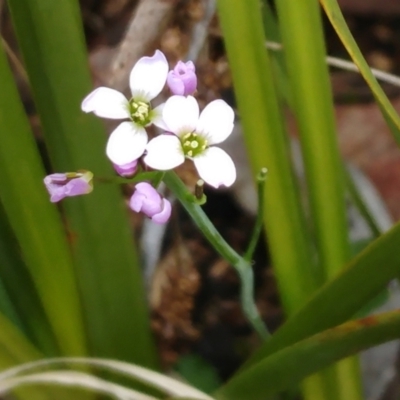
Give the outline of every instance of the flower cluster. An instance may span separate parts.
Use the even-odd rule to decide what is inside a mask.
[[[233,161],[227,153],[216,145],[224,141],[233,131],[234,113],[231,107],[222,100],[211,101],[200,113],[199,104],[193,96],[197,88],[197,78],[194,64],[190,61],[185,63],[180,60],[170,72],[167,60],[162,52],[157,50],[152,57],[142,57],[135,65],[130,73],[129,84],[132,98],[128,99],[121,93],[108,87],[98,87],[83,100],[81,107],[84,112],[91,112],[100,117],[122,121],[111,134],[106,145],[106,153],[118,174],[125,177],[133,176],[141,163],[155,170],[165,171],[176,167],[188,159],[193,161],[199,175],[205,182],[216,188],[222,185],[231,186],[236,178],[236,171]],[[171,205],[167,200],[162,198],[150,184],[144,182],[137,184],[129,206],[136,212],[142,212],[159,224],[167,221],[171,212]],[[166,83],[172,94],[165,103],[155,106],[151,102],[161,93]],[[153,124],[161,129],[162,133],[149,141],[146,129]],[[52,196],[52,201],[57,201],[66,196],[77,195],[65,190],[62,197]]]

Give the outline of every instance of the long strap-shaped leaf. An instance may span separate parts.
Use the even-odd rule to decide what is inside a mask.
[[[24,364],[39,359],[44,356],[39,351],[30,344],[17,328],[12,325],[9,320],[0,313],[0,371],[14,366],[17,364]],[[39,390],[30,388],[32,389],[22,391],[17,397],[18,399],[29,400],[48,400],[54,398],[49,392],[48,390]]]
[[[197,399],[198,400],[212,400],[211,397],[197,389],[185,383],[149,369],[133,364],[114,360],[94,358],[85,358],[66,357],[62,358],[50,358],[32,362],[17,366],[0,373],[0,381],[5,380],[12,379],[22,375],[26,375],[49,368],[64,366],[68,365],[69,368],[80,366],[88,366],[107,371],[122,377],[127,377],[135,381],[137,381],[154,388],[163,393],[170,396],[174,396]]]
[[[4,53],[0,46],[0,76],[2,93],[0,99],[0,198],[19,243],[26,263],[28,267],[60,348],[66,354],[85,354],[84,334],[77,289],[73,273],[73,267],[67,243],[65,239],[60,219],[54,207],[50,204],[42,182],[44,174],[38,151],[25,115]]]
[[[217,5],[234,82],[237,99],[244,131],[244,136],[254,176],[264,167],[268,167],[269,173],[265,193],[265,224],[274,265],[283,304],[288,313],[298,309],[299,305],[304,303],[315,286],[313,258],[300,205],[299,196],[292,172],[288,150],[288,142],[276,89],[271,60],[264,47],[265,40],[260,12],[260,2],[256,0],[218,0]]]
[[[400,144],[400,117],[392,105],[371,71],[351,33],[348,27],[338,4],[336,0],[319,0],[324,9],[331,23],[353,61],[358,67],[362,75],[373,93],[388,124],[398,144]]]
[[[240,399],[265,400],[268,396],[285,389],[292,388],[307,376],[322,369],[336,361],[370,347],[398,338],[400,334],[400,311],[396,310],[379,315],[349,322],[301,341],[292,346],[286,348],[261,361],[249,369],[238,375],[215,395],[216,399]]]
[[[0,276],[7,294],[18,318],[17,322],[11,317],[9,313],[3,312],[11,321],[19,327],[35,346],[41,350],[41,352],[47,356],[52,356],[60,354],[56,343],[53,332],[49,324],[41,302],[28,269],[21,256],[19,247],[16,239],[8,222],[8,219],[1,204],[0,205]]]
[[[288,0],[279,0],[277,4],[277,8],[287,71],[287,78],[292,89],[293,111],[298,127],[306,177],[310,209],[309,221],[314,226],[315,246],[320,268],[325,281],[333,278],[350,258],[343,181],[340,173],[341,163],[334,119],[334,110],[328,70],[325,60],[326,53],[323,37],[323,29],[318,0],[307,0],[295,2]],[[361,400],[360,380],[357,372],[357,360],[345,360],[329,372],[329,378],[319,376],[305,382],[303,391],[305,400],[339,399]],[[338,393],[333,392],[331,380]],[[307,19],[307,24],[302,23]]]
[[[258,350],[245,366],[245,368],[278,351],[320,331],[330,328],[345,321],[350,318],[379,293],[391,279],[397,277],[400,271],[400,259],[398,255],[398,247],[400,240],[400,223],[387,233],[373,242],[348,265],[339,276],[325,285],[311,298],[309,302],[288,320],[276,333],[273,337]]]
[[[71,232],[73,250],[76,257],[77,275],[79,281],[84,309],[89,341],[93,355],[110,357],[132,361],[151,367],[156,365],[154,348],[151,337],[142,280],[123,200],[118,187],[109,185],[96,185],[94,192],[86,197],[64,200],[68,228]],[[42,121],[46,142],[54,167],[60,172],[84,168],[93,171],[95,175],[108,176],[112,174],[111,165],[105,157],[105,136],[98,119],[91,115],[84,115],[80,109],[81,100],[92,90],[82,31],[79,21],[79,9],[77,0],[21,0],[8,2],[21,49],[23,54],[37,107]]]

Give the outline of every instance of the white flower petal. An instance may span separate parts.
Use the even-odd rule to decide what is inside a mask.
[[[152,123],[159,128],[165,131],[168,131],[168,128],[164,121],[163,116],[163,111],[165,104],[166,103],[163,103],[161,104],[152,110]]]
[[[144,57],[140,58],[133,68],[130,74],[130,86],[133,98],[148,102],[156,97],[160,93],[164,86],[166,81],[169,68],[168,63],[162,51],[156,50],[155,54],[151,57]]]
[[[102,117],[112,119],[123,119],[131,117],[128,110],[128,101],[123,94],[116,90],[104,87],[99,87],[93,91],[82,101],[81,108],[86,113],[92,112],[96,115]]]
[[[175,95],[169,98],[166,102],[163,111],[163,118],[165,123],[168,128],[167,130],[176,134],[192,132],[195,128],[199,117],[199,107],[195,98],[191,96],[186,97]]]
[[[202,154],[194,158],[193,160],[200,177],[207,183],[217,189],[221,185],[228,187],[232,185],[236,179],[236,168],[230,156],[223,150],[217,147],[210,147]]]
[[[140,157],[144,152],[148,139],[147,134],[144,128],[136,126],[131,122],[123,122],[111,133],[106,148],[106,153],[109,158],[114,164],[121,165],[127,164]]]
[[[233,129],[234,115],[233,109],[223,100],[214,100],[206,106],[200,115],[196,130],[197,132],[206,134],[209,145],[221,143],[230,135]]]
[[[148,143],[146,148],[147,152],[146,156],[144,158],[144,162],[150,167],[157,170],[167,170],[172,169],[183,163],[185,159],[182,149],[180,141],[176,136],[163,134],[154,138]]]

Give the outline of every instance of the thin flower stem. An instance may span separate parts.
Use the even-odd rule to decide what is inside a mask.
[[[262,230],[263,225],[264,207],[264,191],[265,183],[267,175],[267,168],[262,168],[260,172],[257,177],[258,204],[258,211],[253,231],[247,250],[242,258],[247,262],[251,262],[252,258]]]
[[[125,178],[120,176],[104,177],[94,176],[94,181],[101,183],[124,184],[135,183],[145,181],[150,181],[158,183],[154,186],[156,186],[161,182],[163,173],[159,171],[153,171],[149,172],[141,172],[137,174],[131,178]]]
[[[203,234],[218,253],[235,268],[239,276],[241,283],[241,303],[243,311],[251,324],[255,330],[263,340],[267,339],[271,336],[260,316],[254,300],[254,286],[253,271],[248,261],[243,258],[234,250],[228,244],[216,229],[202,209],[199,205],[189,200],[192,196],[177,175],[172,171],[165,172],[164,182],[174,195],[181,203]]]

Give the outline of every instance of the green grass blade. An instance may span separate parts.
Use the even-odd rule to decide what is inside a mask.
[[[6,318],[10,319],[11,322],[15,324],[18,328],[23,329],[23,323],[18,314],[12,302],[4,284],[2,280],[0,280],[0,312],[3,313]]]
[[[28,342],[24,336],[4,315],[0,313],[0,369],[5,369],[17,364],[21,364],[38,359],[42,357],[41,353],[33,346]]]
[[[370,347],[392,340],[397,339],[400,335],[400,311],[397,310],[359,320],[352,321],[323,332],[299,342],[292,346],[282,350],[259,362],[251,368],[236,376],[224,387],[215,394],[216,399],[240,399],[265,400],[268,396],[283,390],[292,388],[307,376],[320,370],[336,361]]]
[[[40,351],[47,356],[54,356],[59,354],[58,347],[53,333],[46,317],[44,310],[37,293],[32,279],[20,253],[20,248],[9,224],[3,208],[0,202],[0,274],[4,288],[10,300],[20,322],[16,323],[10,316],[9,319],[16,324]],[[7,317],[9,316],[4,312]]]
[[[109,185],[96,185],[93,194],[79,198],[68,199],[63,202],[67,225],[72,237],[72,246],[76,261],[76,274],[79,281],[89,341],[93,355],[116,358],[131,361],[150,367],[156,366],[155,351],[149,327],[149,320],[141,276],[124,203],[118,186]],[[79,14],[78,2],[74,0],[22,0],[8,1],[21,50],[23,54],[37,107],[42,121],[46,142],[54,168],[59,172],[86,168],[101,176],[110,176],[113,171],[105,156],[105,136],[100,122],[96,117],[82,113],[80,109],[81,100],[92,90]]]
[[[365,80],[373,93],[376,100],[390,128],[397,143],[400,144],[400,117],[374,76],[371,71],[351,33],[348,27],[338,4],[336,0],[319,0],[324,9],[331,23],[353,61],[356,64]]]
[[[0,96],[0,179],[0,198],[21,248],[22,253],[57,340],[59,347],[67,354],[85,354],[84,336],[77,291],[69,250],[64,237],[60,219],[54,207],[50,203],[42,181],[44,173],[37,149],[19,98],[4,52],[0,49],[0,79],[2,83],[2,96]]]
[[[399,275],[400,267],[400,260],[397,254],[398,244],[400,240],[400,223],[388,232],[377,239],[363,250],[337,277],[320,288],[310,301],[286,322],[273,336],[269,342],[264,344],[250,359],[244,367],[245,368],[280,350],[314,334],[342,323],[351,318],[380,293],[390,281]]]
[[[289,82],[292,90],[293,108],[299,131],[310,201],[311,217],[315,230],[316,246],[319,262],[326,280],[334,277],[349,258],[350,252],[347,230],[347,222],[344,197],[344,187],[341,173],[341,162],[336,134],[333,101],[327,66],[325,62],[326,52],[323,37],[323,30],[318,0],[311,0],[296,2],[289,0],[280,0],[277,4],[279,22]],[[324,399],[361,399],[361,386],[356,361],[346,360],[336,366],[334,370],[326,372],[331,377],[323,378],[312,378],[311,382],[305,382],[304,391],[306,399],[322,398],[315,395],[315,386],[326,386]],[[315,379],[321,379],[316,384]]]
[[[347,238],[347,226],[344,196],[344,188],[341,172],[341,163],[336,135],[332,94],[330,86],[328,70],[324,59],[326,54],[323,39],[322,24],[317,0],[310,0],[294,3],[289,0],[280,0],[277,4],[289,82],[292,89],[295,116],[298,124],[310,198],[312,218],[315,226],[315,233],[320,261],[328,279],[335,275],[349,257],[350,251]],[[305,17],[309,23],[304,24]]]
[[[25,364],[43,358],[43,356],[40,351],[31,344],[26,338],[4,315],[0,313],[0,375],[6,369],[14,367],[21,364]],[[15,398],[21,400],[47,400],[56,399],[63,400],[67,398],[59,390],[51,389],[22,388],[16,392]]]
[[[291,167],[286,134],[279,102],[277,96],[271,62],[264,46],[265,39],[258,0],[243,1],[239,0],[219,0],[217,3],[226,46],[233,77],[235,91],[245,135],[245,140],[254,176],[264,167],[268,167],[268,179],[265,189],[265,221],[269,244],[282,297],[286,310],[292,312],[305,302],[314,285],[311,250],[309,244]]]

